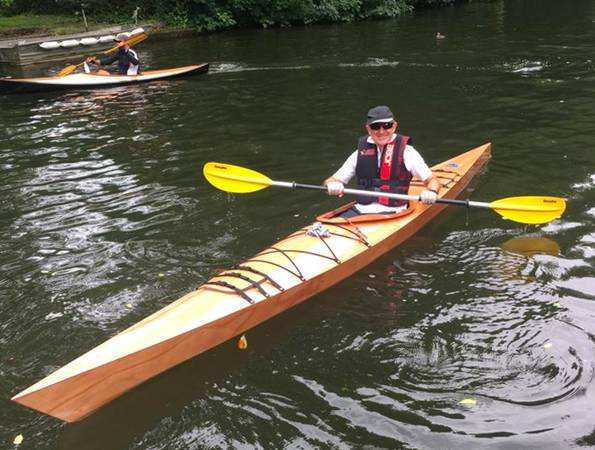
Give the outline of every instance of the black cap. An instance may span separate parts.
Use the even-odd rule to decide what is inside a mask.
[[[392,111],[386,106],[382,105],[371,108],[368,112],[367,115],[366,125],[369,125],[375,122],[384,122],[393,121],[394,117]]]

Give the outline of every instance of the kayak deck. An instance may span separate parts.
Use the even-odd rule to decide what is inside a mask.
[[[204,73],[208,72],[209,66],[208,62],[203,64],[187,66],[175,68],[145,71],[137,75],[104,75],[81,73],[63,76],[19,78],[0,78],[0,94],[25,93],[53,91],[57,90],[88,89],[102,88],[133,84]]]
[[[411,236],[445,208],[442,204],[429,206],[413,202],[410,213],[394,218],[351,224],[323,223],[328,235],[322,236],[310,232],[312,224],[303,228],[231,269],[223,271],[193,291],[95,348],[13,397],[14,401],[69,422],[79,420],[129,390],[160,373],[217,345],[251,328],[339,282],[370,263]],[[490,144],[486,144],[431,168],[441,181],[440,197],[454,198],[460,194],[490,157]],[[413,180],[409,193],[418,196],[422,188],[421,182]]]

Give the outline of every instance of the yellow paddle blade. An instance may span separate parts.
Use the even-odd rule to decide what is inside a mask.
[[[491,202],[489,206],[505,218],[514,221],[527,224],[540,224],[549,222],[560,217],[565,210],[566,206],[564,199],[556,197],[542,196],[527,196],[523,197],[515,197],[502,199]]]
[[[129,46],[135,45],[141,42],[147,38],[148,38],[148,34],[141,32],[143,33],[139,33],[132,36],[126,41]]]
[[[226,192],[237,193],[249,193],[258,191],[270,186],[273,184],[272,180],[264,175],[253,170],[229,164],[214,162],[209,162],[203,166],[203,173],[206,179],[215,187]]]
[[[69,75],[75,71],[77,69],[78,65],[70,65],[58,72],[58,76],[62,77],[63,76]]]

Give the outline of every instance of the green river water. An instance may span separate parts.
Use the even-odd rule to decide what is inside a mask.
[[[209,35],[164,39],[154,36],[137,47],[146,70],[210,62],[210,73],[196,77],[99,91],[0,96],[0,449],[13,449],[16,435],[25,437],[19,449],[346,449],[562,449],[595,447],[595,150],[595,0],[503,0],[422,11],[398,20],[269,30],[242,30]],[[568,200],[563,218],[538,227],[513,223],[488,210],[450,208],[408,241],[341,283],[247,333],[249,349],[240,352],[232,340],[140,386],[78,424],[66,424],[9,401],[12,396],[103,341],[170,303],[220,270],[235,265],[340,204],[341,200],[315,192],[271,188],[255,194],[231,196],[212,188],[201,175],[204,162],[215,160],[251,167],[276,179],[316,184],[335,171],[356,145],[368,107],[387,103],[430,165],[489,141],[493,143],[493,158],[465,195],[480,202],[521,195],[554,195]],[[59,66],[26,68],[25,75],[42,75],[60,70]]]

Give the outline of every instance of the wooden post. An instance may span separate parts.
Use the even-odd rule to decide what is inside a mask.
[[[84,11],[84,7],[82,2],[81,4],[81,11],[84,22],[85,27],[85,31],[88,32],[89,30],[87,21],[86,16]]]
[[[134,10],[132,16],[133,17],[135,26],[139,25],[138,24],[138,13],[140,9],[140,8],[138,5]]]

